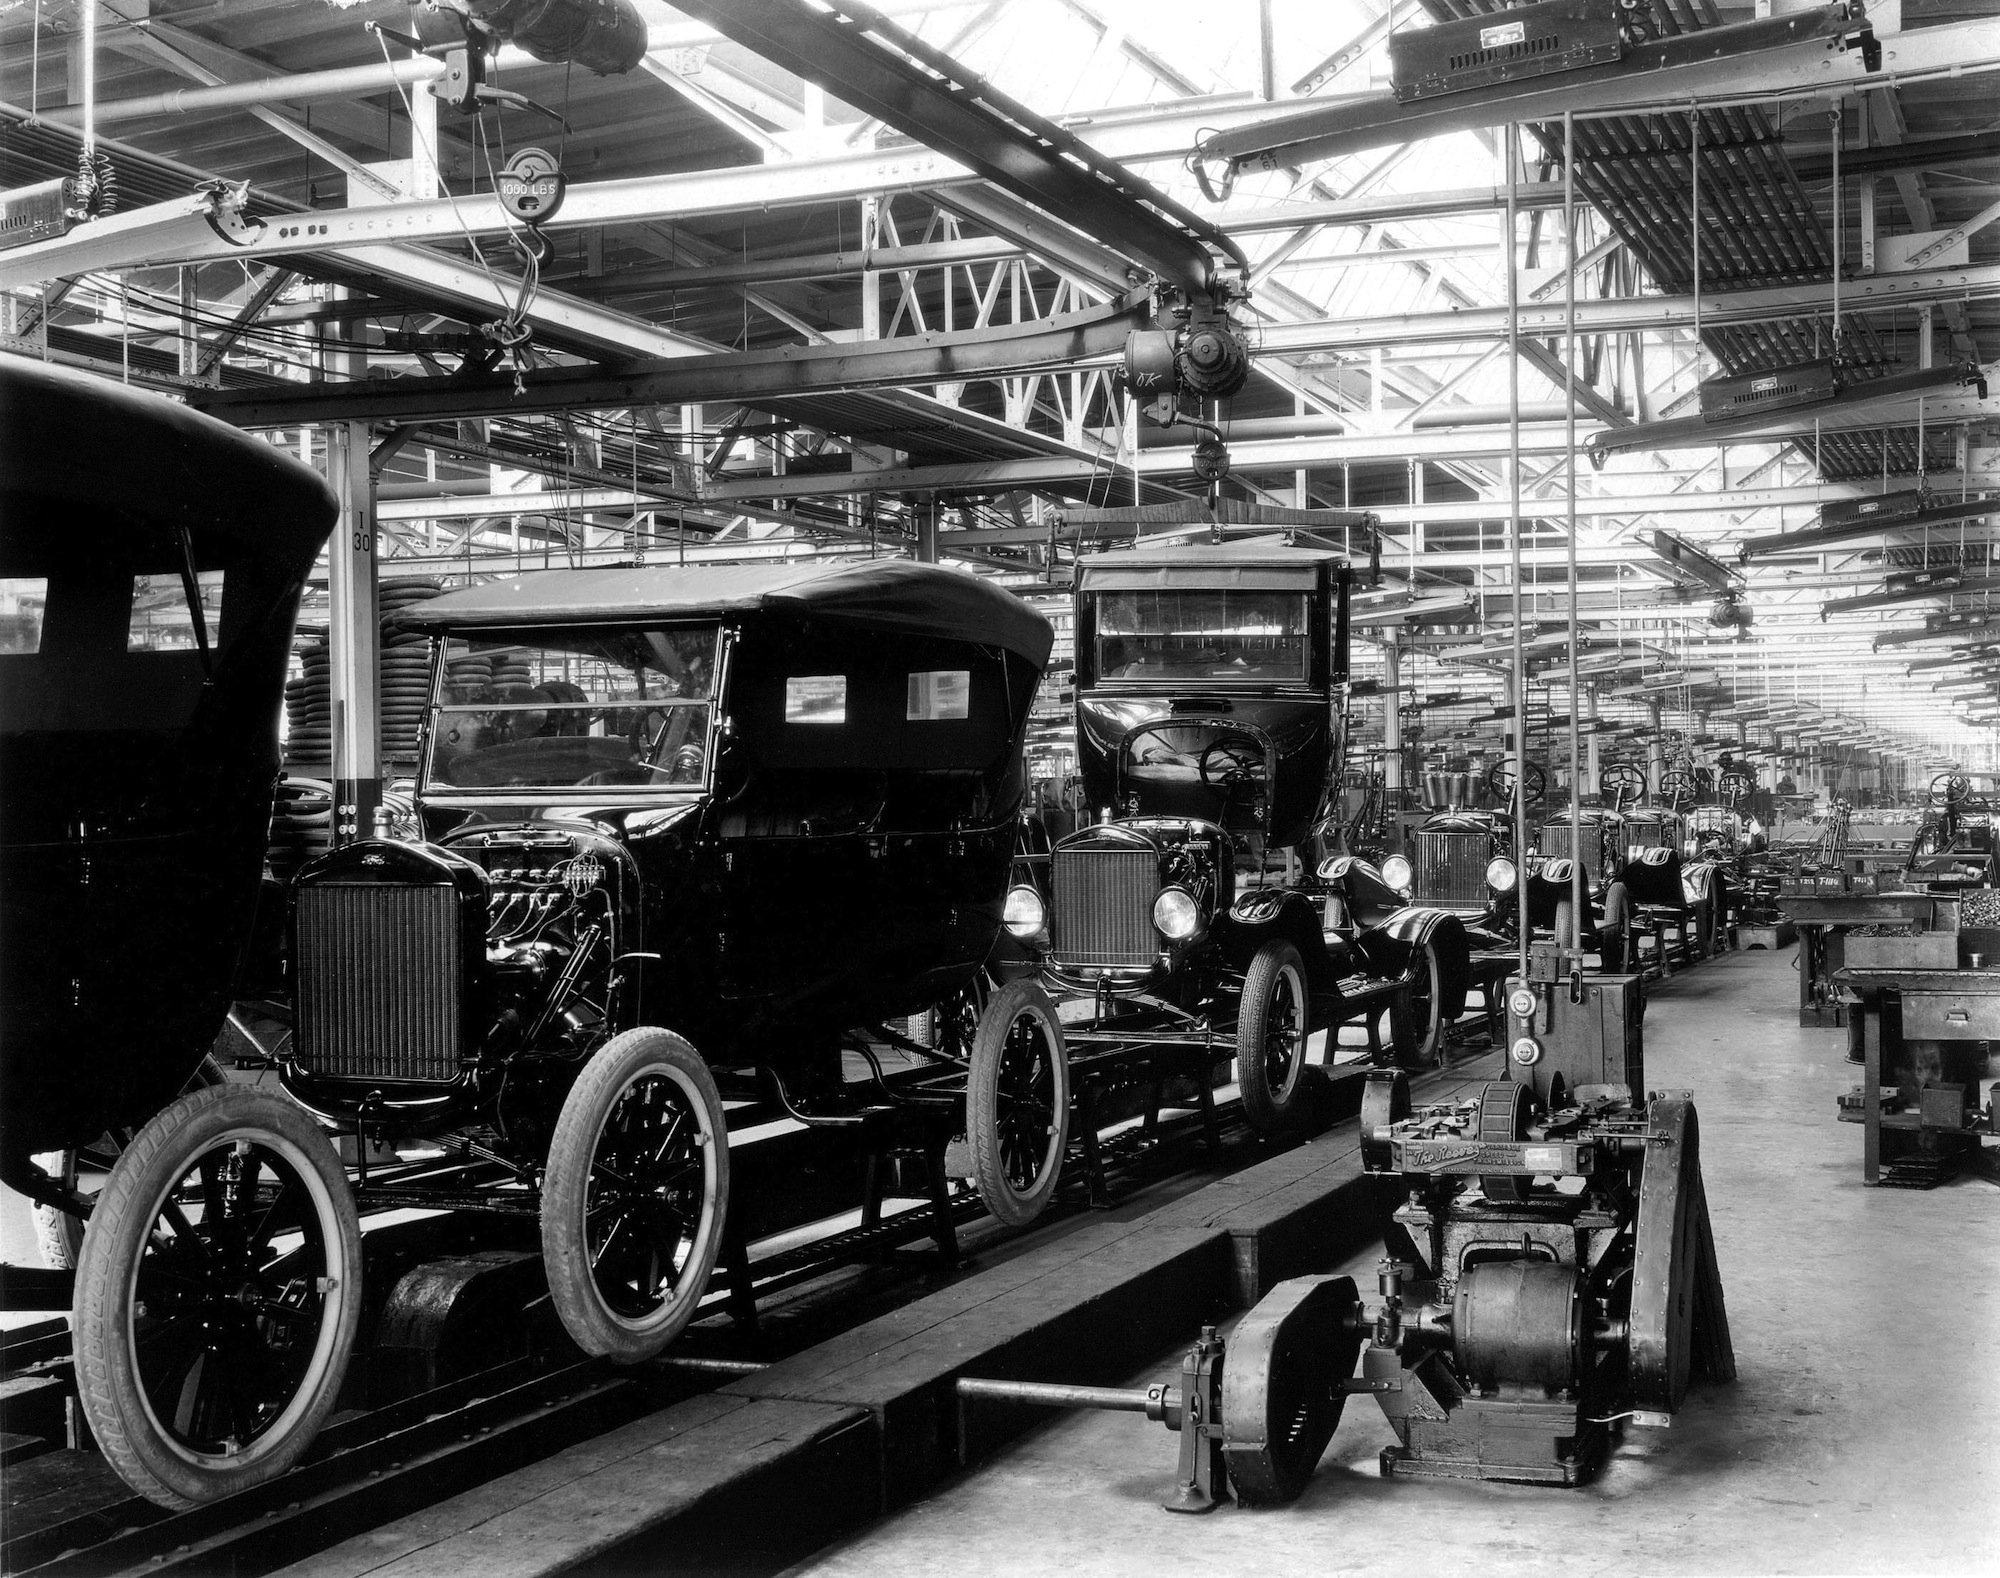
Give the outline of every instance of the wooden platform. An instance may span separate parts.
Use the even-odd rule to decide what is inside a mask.
[[[969,1277],[758,1372],[336,1546],[285,1571],[314,1577],[531,1578],[566,1572],[700,1569],[699,1552],[741,1560],[750,1545],[762,1565],[781,1565],[918,1496],[1043,1419],[1035,1409],[982,1410],[963,1424],[954,1385],[963,1374],[1111,1385],[1212,1318],[1252,1305],[1279,1280],[1331,1268],[1378,1237],[1376,1182],[1361,1172],[1356,1124],[1350,1120],[1307,1142],[1127,1222],[1110,1217]],[[1498,1073],[1489,1054],[1413,1081],[1418,1101],[1442,1101]]]

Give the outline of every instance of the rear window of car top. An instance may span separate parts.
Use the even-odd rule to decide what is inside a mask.
[[[833,725],[844,724],[847,716],[847,680],[845,675],[789,676],[785,682],[785,723]]]
[[[39,652],[47,598],[48,583],[46,577],[0,577],[0,656],[33,655]]]

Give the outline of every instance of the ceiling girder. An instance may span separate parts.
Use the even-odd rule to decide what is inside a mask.
[[[775,64],[977,171],[979,175],[1148,268],[1170,286],[1195,295],[1209,292],[1217,254],[1248,271],[1241,253],[1222,233],[1154,187],[863,5],[839,4],[829,11],[791,0],[687,0],[683,8]]]

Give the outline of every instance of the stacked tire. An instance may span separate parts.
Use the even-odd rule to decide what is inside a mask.
[[[426,637],[394,628],[388,621],[400,609],[439,595],[442,585],[432,578],[413,578],[385,583],[377,594],[381,618],[378,705],[378,749],[385,765],[407,768],[415,764],[429,693],[429,667]],[[313,638],[300,652],[300,672],[285,685],[287,727],[285,759],[289,768],[330,772],[333,754],[329,640],[324,633]]]
[[[285,762],[289,768],[327,769],[332,757],[330,681],[330,656],[326,637],[322,633],[300,652],[300,672],[285,685],[285,712],[288,726],[286,735]]]
[[[302,865],[332,847],[333,786],[326,779],[282,777],[277,787],[266,858],[273,877],[287,885]]]
[[[393,628],[390,618],[401,609],[437,596],[442,588],[436,580],[411,578],[383,585],[377,599],[384,625],[380,650],[378,735],[380,752],[386,767],[413,767],[418,757],[422,725],[430,697],[430,675],[427,637]]]

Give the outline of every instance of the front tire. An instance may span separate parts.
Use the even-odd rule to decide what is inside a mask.
[[[976,1186],[989,1213],[1008,1226],[1026,1226],[1043,1212],[1057,1188],[1069,1134],[1070,1086],[1066,1045],[1055,1006],[1036,982],[1020,979],[995,994],[980,1019],[973,1041],[967,1093],[967,1126]]]
[[[541,1236],[552,1302],[570,1337],[587,1353],[628,1364],[652,1358],[692,1321],[720,1253],[729,1182],[728,1140],[722,1103],[706,1063],[684,1039],[659,1027],[639,1027],[618,1035],[594,1052],[564,1101],[551,1142],[541,1202]]]
[[[1413,978],[1408,993],[1408,1021],[1415,1044],[1409,1055],[1410,1067],[1427,1067],[1442,1064],[1449,1025],[1445,1012],[1445,984],[1443,962],[1435,940],[1426,940],[1416,946],[1412,959]]]
[[[163,1506],[187,1509],[242,1491],[286,1472],[309,1447],[340,1393],[361,1311],[361,1236],[344,1169],[323,1133],[299,1108],[280,1096],[249,1086],[222,1086],[182,1097],[142,1128],[111,1170],[82,1245],[73,1315],[78,1393],[106,1461],[132,1489]]]
[[[1262,1134],[1281,1134],[1293,1127],[1300,1115],[1307,1044],[1310,1031],[1310,1000],[1302,957],[1294,944],[1274,939],[1263,944],[1251,960],[1242,993],[1237,1036],[1239,1082],[1246,1119]]]

